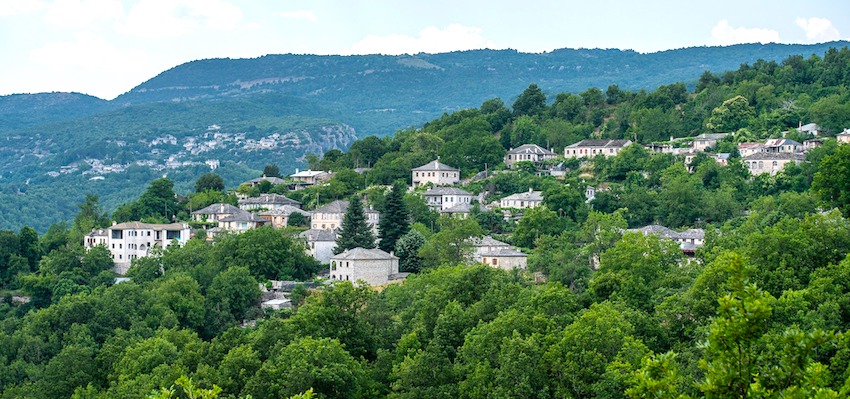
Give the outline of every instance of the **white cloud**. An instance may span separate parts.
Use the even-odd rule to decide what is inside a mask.
[[[730,26],[728,21],[724,19],[719,21],[711,30],[712,42],[717,45],[729,45],[743,43],[766,43],[779,42],[779,32],[769,29],[737,27],[737,28]]]
[[[31,13],[32,12],[47,8],[47,4],[45,2],[37,0],[0,0],[0,17],[14,16]]]
[[[124,11],[122,4],[116,0],[58,0],[50,5],[44,17],[45,22],[56,27],[65,28],[93,29],[101,22],[114,22],[123,17]]]
[[[829,19],[814,17],[807,19],[798,17],[796,20],[796,24],[805,31],[806,36],[809,41],[818,42],[823,42],[836,40],[840,40],[840,34]]]
[[[240,8],[225,1],[219,0],[141,0],[130,9],[124,22],[119,24],[116,28],[120,33],[147,38],[171,38],[193,33],[202,28],[217,30],[230,30],[236,28],[242,20],[243,14]]]
[[[281,12],[277,14],[282,17],[287,19],[300,20],[308,21],[314,23],[318,22],[318,18],[313,10],[300,10],[296,11]]]
[[[433,53],[486,48],[492,48],[493,44],[485,39],[481,34],[482,29],[474,27],[468,27],[458,24],[452,24],[443,29],[432,26],[425,28],[420,32],[418,37],[396,34],[384,36],[369,35],[353,45],[347,53],[354,54],[385,54],[389,55],[414,54],[422,52]]]

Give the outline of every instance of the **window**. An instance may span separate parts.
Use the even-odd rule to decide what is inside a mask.
[[[166,238],[167,240],[176,239],[180,240],[180,231],[178,230],[170,230],[166,231]]]
[[[492,258],[492,265],[497,265],[498,262],[496,258]]]
[[[112,230],[111,233],[111,238],[114,239],[123,239],[123,230]]]

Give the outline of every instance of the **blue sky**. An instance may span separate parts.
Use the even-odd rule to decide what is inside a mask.
[[[267,0],[0,0],[0,95],[54,91],[75,91],[110,99],[172,67],[191,60],[220,57],[241,58],[277,53],[352,54],[439,52],[485,48],[541,52],[561,48],[616,48],[650,52],[693,46],[760,42],[809,43],[850,39],[850,0],[775,1],[719,0],[708,2],[670,1],[555,1],[531,0],[447,1],[358,0],[338,1]]]

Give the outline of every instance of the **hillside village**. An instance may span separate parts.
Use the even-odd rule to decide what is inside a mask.
[[[377,287],[402,278],[408,274],[399,272],[398,257],[378,249],[355,248],[334,256],[340,229],[349,206],[349,200],[336,200],[311,210],[302,209],[302,203],[280,194],[260,192],[259,187],[284,191],[297,191],[325,184],[335,176],[332,170],[296,170],[284,178],[265,175],[242,183],[234,192],[238,207],[227,203],[214,203],[191,213],[191,220],[168,224],[125,222],[94,230],[85,236],[85,248],[104,245],[110,252],[117,274],[125,275],[134,259],[149,256],[171,245],[182,245],[200,233],[210,242],[219,234],[237,234],[266,225],[276,229],[300,225],[290,223],[291,214],[301,215],[298,222],[310,228],[297,233],[308,254],[329,268],[320,277],[364,282]],[[467,218],[475,212],[491,211],[508,223],[519,224],[526,210],[547,205],[542,191],[529,190],[520,192],[467,191],[475,180],[488,178],[476,172],[471,178],[461,180],[461,170],[441,162],[439,158],[411,170],[407,192],[414,194],[432,211],[446,217]],[[726,168],[730,162],[740,162],[753,177],[762,174],[775,175],[791,164],[796,166],[805,161],[806,153],[828,141],[850,145],[850,128],[829,138],[819,137],[818,125],[810,124],[797,129],[798,133],[810,137],[801,143],[788,138],[770,139],[763,142],[742,142],[733,147],[737,154],[717,152],[718,144],[733,136],[727,133],[711,134],[642,145],[648,154],[673,154],[692,174],[696,169],[694,162],[699,154]],[[530,168],[536,176],[563,180],[566,175],[563,165],[567,159],[585,160],[578,168],[586,168],[594,157],[615,158],[630,145],[638,145],[629,140],[609,140],[585,139],[565,147],[563,156],[534,144],[526,144],[508,150],[504,157],[504,168],[491,173],[510,174],[522,167]],[[527,255],[519,248],[488,236],[467,238],[471,244],[466,256],[467,262],[479,262],[508,270],[527,269]],[[705,236],[703,228],[692,228],[679,232],[656,224],[625,230],[655,235],[679,243],[684,254],[693,257],[696,249],[702,246]],[[365,210],[366,222],[377,238],[380,213],[368,204]],[[584,193],[586,204],[592,205],[599,190],[605,190],[606,182],[598,186],[572,187]],[[337,264],[344,264],[349,273],[340,273]]]
[[[259,161],[263,171],[236,164],[245,174],[233,179],[225,172],[234,162],[194,165],[143,178],[147,187],[113,208],[91,193],[75,207],[73,218],[45,229],[0,230],[0,399],[13,398],[388,398],[580,398],[584,399],[699,398],[844,398],[850,392],[850,152],[850,49],[807,58],[792,57],[780,63],[763,61],[721,74],[704,73],[693,88],[683,83],[630,93],[616,86],[551,96],[532,83],[509,104],[495,98],[386,137],[368,136],[302,156],[266,155]],[[192,174],[193,184],[179,185],[177,173]],[[94,183],[120,183],[117,171]],[[172,146],[172,139],[157,132],[158,145]],[[70,195],[56,188],[51,196]]]

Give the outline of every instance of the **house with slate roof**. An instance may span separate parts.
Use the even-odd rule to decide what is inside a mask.
[[[555,158],[557,155],[554,151],[543,148],[535,144],[525,144],[515,148],[513,148],[508,151],[504,158],[505,165],[512,169],[515,162],[528,161],[538,164],[544,161]]]
[[[435,187],[426,191],[423,195],[428,206],[434,210],[440,211],[461,204],[470,204],[474,197],[471,193],[461,189],[453,187]]]
[[[330,258],[330,279],[337,281],[362,281],[372,286],[378,286],[403,279],[408,273],[399,273],[399,258],[390,253],[385,252],[379,249],[365,249],[360,247],[347,250]]]
[[[336,201],[316,209],[311,212],[311,229],[324,229],[333,230],[341,227],[342,222],[349,205],[349,201],[343,200],[336,200]],[[367,223],[372,226],[373,232],[377,233],[377,228],[380,216],[378,212],[370,207],[364,209]]]
[[[608,140],[586,139],[570,145],[565,148],[565,158],[591,158],[597,155],[602,155],[607,157],[611,156],[615,156],[625,147],[632,144],[632,140]]]
[[[529,187],[529,191],[515,194],[505,197],[500,200],[500,208],[515,208],[519,209],[526,208],[535,208],[541,205],[543,200],[542,191],[534,191]]]
[[[288,226],[289,217],[294,213],[298,213],[302,215],[306,218],[310,218],[310,213],[302,210],[299,208],[289,205],[283,205],[282,207],[266,211],[262,211],[257,214],[260,217],[266,220],[268,224],[275,228],[280,228]]]
[[[222,203],[216,203],[191,213],[192,220],[199,222],[216,222],[221,219],[232,216],[232,215],[244,213],[245,211],[233,205]]]
[[[301,203],[279,194],[261,194],[257,197],[252,197],[240,199],[238,201],[239,208],[247,211],[280,209],[285,206],[292,206],[297,208],[301,208]]]
[[[758,175],[764,173],[768,173],[774,175],[785,167],[786,164],[791,163],[799,164],[804,161],[804,155],[800,153],[788,153],[784,152],[778,153],[761,152],[747,156],[742,159],[749,172],[753,175]]]
[[[460,170],[439,162],[439,158],[429,163],[412,169],[412,181],[414,187],[430,183],[436,186],[446,186],[460,183]]]
[[[497,268],[505,270],[520,269],[526,269],[528,256],[509,244],[496,240],[490,236],[475,237],[470,240],[474,249],[472,256],[474,262],[479,262]]]
[[[251,187],[255,187],[265,181],[269,182],[272,186],[284,183],[286,181],[277,177],[268,177],[264,175],[262,177],[246,181],[241,184],[246,185]]]
[[[310,229],[299,233],[299,237],[305,240],[308,254],[323,264],[329,264],[330,259],[333,255],[333,250],[336,246],[337,230],[315,229]]]
[[[704,151],[709,148],[715,148],[718,142],[728,135],[728,133],[716,133],[710,134],[700,134],[692,139],[691,146],[694,151]]]
[[[773,153],[797,153],[802,151],[802,144],[793,140],[789,139],[781,138],[776,139],[771,139],[767,140],[764,144],[764,152]]]
[[[670,229],[660,225],[649,225],[641,228],[624,230],[627,232],[635,232],[640,233],[646,236],[651,234],[656,235],[663,239],[667,239],[672,240],[678,243],[683,253],[693,257],[696,248],[703,246],[705,238],[705,233],[703,229],[690,229],[680,232]]]
[[[302,172],[297,168],[295,173],[289,176],[292,181],[293,181],[291,189],[298,190],[329,180],[333,177],[333,173],[331,172],[307,170]]]

